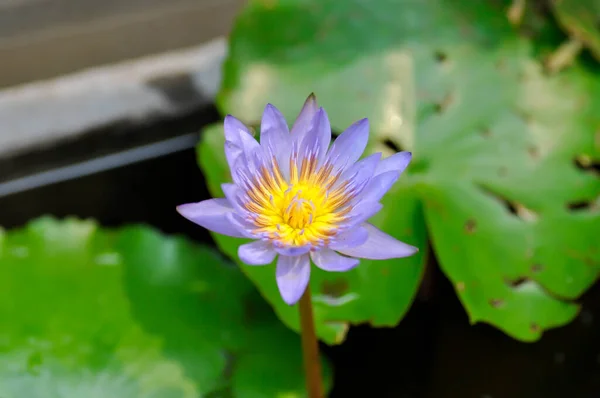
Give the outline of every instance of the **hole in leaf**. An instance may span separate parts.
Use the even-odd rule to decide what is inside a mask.
[[[490,299],[489,302],[490,305],[495,308],[501,308],[504,304],[504,300],[500,299]]]
[[[517,288],[521,286],[523,283],[527,282],[527,278],[523,277],[518,277],[520,278],[512,279],[506,279],[506,284],[513,288]]]
[[[467,234],[471,234],[475,232],[476,228],[476,222],[474,219],[470,219],[468,220],[467,220],[464,227]]]
[[[531,266],[531,272],[533,273],[537,273],[542,272],[544,268],[542,264],[536,263]]]
[[[578,169],[594,173],[595,174],[600,177],[600,161],[592,159],[589,155],[582,154],[575,157],[574,162],[575,165]]]
[[[440,51],[436,51],[434,54],[434,56],[437,62],[440,63],[445,63],[447,60],[447,56],[444,52]]]
[[[390,139],[388,138],[383,141],[384,145],[391,149],[395,152],[401,152],[403,149],[400,147]]]
[[[591,205],[591,202],[586,201],[582,201],[580,202],[573,202],[567,203],[567,206],[569,210],[573,211],[577,211],[589,209]]]
[[[493,198],[502,204],[506,208],[509,213],[514,215],[527,222],[532,222],[537,220],[538,214],[532,210],[527,208],[522,204],[515,201],[511,201],[500,194],[492,190],[488,187],[478,183],[479,190],[480,188],[484,193]]]
[[[321,286],[321,293],[328,296],[335,298],[339,298],[345,295],[349,288],[348,282],[342,279],[337,279],[332,281],[324,281]]]
[[[596,211],[600,209],[600,195],[594,199],[588,200],[584,200],[569,202],[566,205],[568,210],[573,212],[590,211]]]

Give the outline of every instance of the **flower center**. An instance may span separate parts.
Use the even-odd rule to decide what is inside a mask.
[[[347,184],[336,184],[339,176],[331,174],[332,167],[325,165],[318,170],[304,161],[299,169],[291,164],[290,177],[289,181],[285,181],[274,159],[274,166],[269,169],[263,167],[259,175],[255,176],[246,193],[248,200],[243,205],[251,213],[250,220],[256,227],[252,232],[283,247],[295,247],[302,246],[321,247],[327,244],[338,233],[340,224],[351,209],[345,189]]]
[[[308,226],[311,225],[317,212],[315,204],[310,197],[306,198],[302,197],[302,191],[298,190],[296,194],[291,199],[284,197],[282,204],[290,203],[286,208],[281,207],[282,212],[281,214],[282,222],[293,229],[303,229]],[[286,196],[290,196],[292,192],[289,192]],[[293,192],[293,188],[289,190]]]

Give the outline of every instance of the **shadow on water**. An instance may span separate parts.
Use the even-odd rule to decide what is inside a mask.
[[[471,326],[451,286],[434,263],[430,265],[426,292],[422,292],[405,319],[397,328],[374,329],[364,326],[352,328],[345,344],[334,347],[323,347],[326,354],[332,361],[335,369],[335,388],[331,396],[335,398],[359,397],[428,398],[589,398],[600,397],[600,289],[594,287],[583,299],[583,312],[571,325],[548,332],[541,341],[533,344],[518,343],[491,327],[484,325]],[[190,147],[170,154],[10,195],[0,198],[0,219],[6,228],[21,226],[32,218],[47,214],[63,217],[70,215],[95,218],[107,226],[119,226],[131,222],[151,224],[167,233],[181,233],[199,241],[211,242],[209,234],[181,217],[175,212],[175,205],[209,198],[202,175],[197,168],[194,149]],[[197,132],[195,125],[197,119],[183,130]]]

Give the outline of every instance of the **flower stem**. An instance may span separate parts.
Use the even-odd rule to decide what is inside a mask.
[[[321,365],[319,355],[318,343],[315,332],[310,288],[308,285],[300,300],[299,306],[304,365],[308,398],[324,398],[322,384]]]

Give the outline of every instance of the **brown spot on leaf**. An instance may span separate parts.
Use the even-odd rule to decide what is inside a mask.
[[[503,166],[498,169],[498,176],[502,177],[506,177],[508,174],[508,168],[504,166]]]
[[[544,268],[542,264],[536,263],[531,266],[531,272],[533,273],[537,273],[542,272]]]
[[[482,137],[487,139],[492,137],[493,135],[491,129],[486,127],[482,129],[480,134],[481,134]]]
[[[501,299],[490,299],[489,302],[490,305],[495,308],[499,308],[503,306],[505,302]]]
[[[456,289],[458,292],[462,292],[465,291],[466,287],[465,283],[461,281],[456,283]]]
[[[470,219],[468,220],[467,220],[464,227],[467,234],[471,234],[475,232],[476,228],[476,222],[474,219]]]
[[[528,147],[527,152],[532,159],[534,160],[538,160],[540,156],[540,153],[539,148],[533,145],[532,145]]]
[[[447,110],[449,106],[451,106],[454,101],[454,97],[453,93],[448,93],[440,102],[436,103],[434,107],[436,112],[439,114],[443,113]]]
[[[539,325],[536,323],[534,322],[530,324],[530,328],[531,332],[535,333],[539,333],[541,329]]]
[[[534,124],[533,123],[534,119],[532,115],[530,113],[524,112],[519,112],[519,115],[524,122],[528,125]]]
[[[498,71],[505,71],[506,67],[506,61],[505,59],[501,59],[496,62],[495,66]]]
[[[598,266],[600,262],[594,259],[594,258],[590,256],[586,256],[583,258],[583,262],[588,266],[594,267]]]
[[[506,281],[506,284],[513,288],[517,288],[518,287],[527,281],[527,278],[523,277],[518,277],[520,278],[512,279],[506,278],[505,283]]]
[[[446,54],[444,52],[440,51],[436,51],[434,54],[435,60],[439,63],[446,63],[448,58]]]
[[[577,168],[584,171],[593,173],[600,178],[600,160],[595,160],[590,156],[586,154],[580,154],[574,158],[574,163]]]

